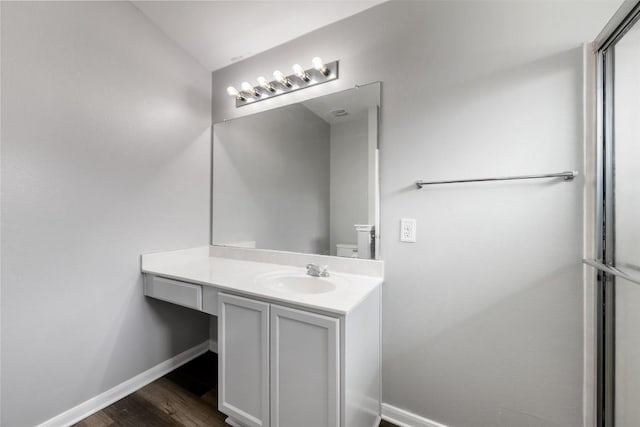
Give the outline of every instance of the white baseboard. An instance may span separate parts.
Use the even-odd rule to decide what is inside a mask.
[[[227,417],[225,420],[225,423],[232,427],[243,427],[241,424],[232,418],[231,417]]]
[[[428,419],[417,415],[403,409],[398,408],[388,404],[384,403],[382,405],[382,419],[401,427],[447,427],[445,425]]]
[[[210,351],[217,354],[218,352],[218,342],[211,339],[209,341],[209,351]]]
[[[173,357],[98,395],[42,423],[37,427],[66,427],[76,423],[85,418],[121,399],[195,358],[208,351],[210,346],[209,340],[204,342],[181,353]]]

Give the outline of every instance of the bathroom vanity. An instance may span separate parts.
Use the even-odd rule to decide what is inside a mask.
[[[379,259],[378,129],[381,83],[373,83],[244,116],[213,125],[211,247],[142,255],[145,295],[217,316],[218,382],[218,410],[228,415],[227,424],[244,427],[377,427],[380,417],[381,318],[380,313],[383,264]],[[313,277],[307,274],[306,264],[328,265],[329,277]]]
[[[380,312],[383,265],[382,261],[353,259],[261,250],[213,246],[142,255],[142,271],[145,277],[145,295],[207,313],[218,317],[218,410],[228,415],[227,423],[234,426],[253,427],[370,427],[377,426],[380,419],[380,339],[381,325]],[[331,275],[325,278],[308,276],[304,267],[309,263],[327,264]]]

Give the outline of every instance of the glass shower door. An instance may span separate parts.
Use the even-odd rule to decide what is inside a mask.
[[[598,78],[600,151],[599,156],[597,234],[598,260],[585,261],[598,269],[599,308],[598,327],[599,331],[598,358],[598,427],[629,427],[640,426],[640,23],[640,1],[624,3],[629,7],[617,27],[598,43],[599,74]]]
[[[640,25],[636,22],[613,47],[613,88],[612,145],[613,161],[607,174],[613,179],[613,224],[608,224],[613,233],[613,253],[609,255],[615,267],[630,276],[640,278]],[[613,390],[614,394],[613,414],[615,427],[640,426],[640,285],[616,275],[614,279],[614,342],[613,346],[614,378]]]

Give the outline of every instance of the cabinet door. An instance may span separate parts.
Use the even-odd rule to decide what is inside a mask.
[[[272,427],[339,427],[339,389],[340,385],[339,372],[339,319],[273,305],[271,309],[271,419]]]
[[[219,387],[218,406],[220,411],[249,427],[269,427],[269,304],[235,296],[219,293],[218,333],[219,343],[218,365],[219,378],[218,383]]]

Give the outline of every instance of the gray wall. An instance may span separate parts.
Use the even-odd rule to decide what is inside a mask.
[[[364,112],[361,116],[347,122],[335,123],[331,125],[331,158],[330,221],[330,247],[332,256],[336,254],[336,244],[340,243],[357,244],[357,236],[354,224],[368,224],[368,197],[369,187],[368,180],[369,176],[368,171],[368,113]]]
[[[414,180],[580,170],[582,151],[582,43],[593,39],[616,8],[617,2],[538,2],[486,1],[406,2],[392,1],[214,73],[213,100],[214,121],[376,80],[383,80],[381,144],[381,249],[387,272],[383,296],[383,401],[454,427],[537,425],[552,426],[578,426],[581,422],[582,392],[582,318],[581,231],[582,177],[571,183],[547,182],[487,183],[415,189]],[[316,56],[329,60],[340,59],[340,80],[238,110],[225,93],[225,87]],[[418,243],[404,244],[398,241],[400,217],[412,217],[418,220]]]
[[[2,2],[2,131],[1,222],[2,244],[2,425],[10,427],[34,426],[209,338],[207,317],[196,312],[143,298],[138,256],[143,252],[208,244],[210,135],[210,74],[166,37],[128,2]]]
[[[329,249],[329,175],[330,129],[328,124],[302,105],[293,105],[284,108],[214,125],[214,155],[212,217],[212,241],[217,244],[234,244],[254,241],[259,248],[323,254],[327,254]]]

